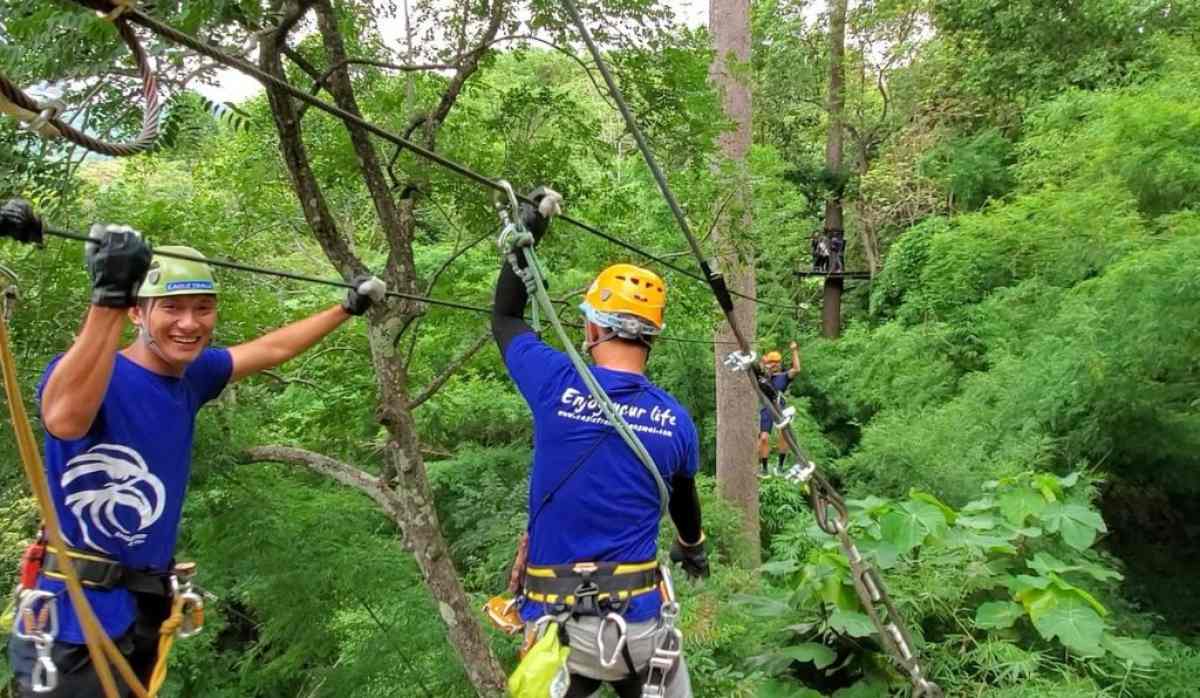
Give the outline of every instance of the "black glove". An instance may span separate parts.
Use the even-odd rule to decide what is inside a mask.
[[[151,250],[136,231],[126,226],[96,224],[89,230],[89,237],[100,240],[100,243],[85,243],[85,258],[93,289],[91,300],[92,305],[117,308],[127,308],[136,305],[138,289],[148,271],[152,256]]]
[[[534,237],[535,243],[541,240],[547,231],[550,220],[553,216],[561,214],[562,195],[553,190],[542,186],[530,192],[527,196],[535,205],[522,202],[520,206],[520,216],[525,227]]]
[[[674,562],[680,563],[685,573],[692,578],[703,578],[709,576],[710,572],[706,552],[706,537],[702,534],[699,542],[692,544],[686,544],[677,537],[670,550],[670,559]]]
[[[0,237],[9,237],[23,243],[32,243],[40,246],[43,242],[43,222],[38,218],[29,202],[22,199],[12,199],[0,206]]]
[[[383,281],[374,276],[363,274],[355,277],[350,283],[355,287],[349,291],[342,305],[343,309],[350,315],[361,316],[369,309],[374,302],[382,301],[386,294],[386,286]]]

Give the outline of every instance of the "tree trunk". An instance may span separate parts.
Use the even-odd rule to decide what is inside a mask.
[[[756,293],[753,254],[737,254],[737,231],[748,231],[751,224],[751,189],[746,160],[751,140],[751,99],[747,68],[750,58],[749,0],[711,0],[709,10],[710,24],[715,46],[715,58],[710,70],[710,78],[721,92],[725,113],[737,126],[721,136],[720,147],[729,167],[728,185],[737,191],[718,224],[714,238],[721,268],[732,290],[751,296]],[[755,452],[757,439],[757,399],[753,387],[744,374],[732,372],[722,364],[730,344],[716,344],[715,348],[717,429],[716,448],[716,468],[719,494],[741,511],[745,519],[744,563],[755,568],[761,561],[759,530],[757,465]],[[754,338],[756,331],[756,305],[740,299],[735,305],[734,318],[745,337]],[[726,325],[715,334],[717,342],[731,342],[735,337]]]
[[[844,177],[843,167],[844,101],[844,67],[845,35],[848,0],[833,0],[831,4],[830,25],[830,69],[827,108],[829,122],[826,149],[826,167],[835,183],[834,188],[826,202],[824,228],[827,237],[837,233],[844,234],[843,209]],[[841,299],[845,280],[841,277],[834,278],[827,276],[824,283],[823,306],[823,335],[829,338],[838,338],[841,328]],[[842,253],[844,261],[844,246]]]
[[[372,308],[368,313],[367,333],[379,392],[378,420],[388,430],[384,472],[379,484],[391,506],[383,507],[402,531],[406,547],[413,553],[428,589],[438,603],[440,614],[447,627],[449,641],[461,657],[465,672],[480,696],[499,696],[504,692],[505,678],[456,573],[440,529],[408,401],[408,374],[395,342],[397,333],[419,309],[410,303],[392,302]],[[367,271],[331,215],[309,161],[295,102],[283,90],[267,85],[266,90],[280,141],[282,154],[307,221],[328,258],[346,278]],[[346,124],[391,251],[383,274],[391,288],[410,291],[416,288],[416,274],[412,263],[413,199],[403,199],[398,207],[391,198],[372,141],[356,128]],[[291,22],[285,22],[279,31],[263,34],[258,61],[264,70],[285,80],[281,57]],[[323,38],[332,64],[343,51],[338,31],[328,2],[309,2],[293,7],[296,20],[313,4],[317,5]],[[331,75],[331,92],[339,106],[353,113],[359,113],[347,72],[342,69]]]

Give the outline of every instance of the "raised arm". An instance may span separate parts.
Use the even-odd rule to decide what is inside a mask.
[[[528,300],[528,293],[523,282],[512,268],[508,260],[503,260],[494,295],[492,322],[492,331],[502,356],[513,338],[533,329],[524,321],[524,310]],[[529,195],[538,207],[522,204],[520,214],[527,229],[533,234],[536,244],[546,233],[551,217],[559,212],[562,198],[557,192],[544,187],[540,187]],[[519,258],[523,268],[524,260]]]
[[[382,282],[375,277],[361,276],[352,281],[357,288],[348,292],[346,300],[340,305],[328,308],[304,319],[275,330],[256,339],[230,348],[233,367],[230,381],[236,381],[262,371],[276,367],[305,351],[341,325],[353,315],[363,315],[374,301],[383,299],[386,290]]]
[[[85,255],[92,284],[91,305],[83,328],[72,345],[51,371],[42,390],[41,414],[44,427],[57,438],[67,440],[82,438],[91,427],[100,409],[111,378],[128,309],[136,304],[136,290],[149,268],[152,253],[136,232],[128,228],[109,226],[93,226],[89,235],[101,240],[100,244],[88,244]]]
[[[793,379],[798,375],[801,369],[800,358],[798,352],[798,345],[795,341],[791,341],[789,347],[791,351],[792,359],[792,363],[791,367],[788,371],[788,378]]]

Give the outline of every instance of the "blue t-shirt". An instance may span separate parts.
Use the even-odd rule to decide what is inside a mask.
[[[781,406],[785,403],[784,396],[793,379],[786,370],[769,375],[766,378],[768,383],[775,391],[775,401]],[[769,416],[770,412],[765,406],[760,411],[760,415]]]
[[[608,422],[567,356],[539,340],[533,333],[524,333],[511,340],[504,357],[508,371],[531,409],[534,427],[534,453],[529,496],[530,528],[529,559],[530,565],[554,565],[582,561],[638,562],[656,558],[660,500],[656,484],[637,456]],[[674,398],[639,374],[592,366],[591,371],[648,450],[667,485],[678,472],[693,477],[698,469],[698,438],[690,415]],[[661,604],[658,594],[645,594],[632,601],[624,616],[632,623],[656,618]],[[528,621],[544,614],[544,604],[527,602],[521,608],[521,617]],[[557,487],[549,501],[543,500]],[[566,473],[579,466],[569,478]]]
[[[62,440],[46,433],[45,462],[50,492],[68,545],[83,550],[94,550],[136,570],[165,571],[173,558],[189,475],[195,418],[201,406],[219,395],[232,374],[232,357],[226,349],[205,349],[180,378],[156,374],[117,353],[112,377],[97,416],[87,434],[77,440]],[[105,631],[113,638],[125,633],[135,619],[136,605],[133,595],[125,589],[89,590],[85,591]],[[59,601],[60,641],[82,644],[85,640],[71,603]],[[66,597],[63,582],[42,578],[38,587]],[[60,356],[49,364],[38,386],[39,399],[51,373]]]

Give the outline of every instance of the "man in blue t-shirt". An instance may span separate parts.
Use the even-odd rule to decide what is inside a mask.
[[[765,376],[761,379],[763,390],[782,409],[785,405],[784,396],[792,381],[800,371],[800,362],[797,342],[791,341],[789,346],[792,357],[792,367],[786,371],[782,371],[782,357],[778,351],[768,352],[763,358],[763,369]],[[774,429],[774,422],[770,410],[764,407],[760,409],[759,437],[757,451],[761,468],[761,475],[768,475],[768,460],[770,452],[769,436]],[[781,437],[778,443],[778,467],[782,470],[787,454],[787,446]]]
[[[70,557],[86,583],[86,594],[102,626],[145,684],[156,662],[159,627],[171,609],[169,581],[189,474],[195,418],[200,407],[220,394],[226,384],[276,366],[302,352],[382,296],[382,282],[367,276],[358,277],[345,302],[253,340],[227,349],[209,348],[217,318],[217,288],[209,264],[155,255],[133,230],[114,226],[94,226],[90,234],[102,242],[88,245],[86,260],[92,283],[91,305],[84,324],[71,347],[49,364],[38,387],[42,422],[46,430],[45,465],[51,495],[70,551],[45,550],[34,587],[57,595],[59,629],[51,655],[59,676],[56,690],[37,696],[86,697],[102,695],[76,612],[65,593],[60,556]],[[18,697],[33,697],[31,671],[38,659],[33,643],[13,637],[8,645]],[[127,317],[138,329],[138,339],[122,349],[119,345]],[[204,259],[195,249],[168,245],[157,250]],[[124,696],[131,690],[117,679]]]
[[[661,601],[655,574],[661,498],[654,478],[604,416],[569,357],[543,343],[523,319],[528,292],[508,263],[502,267],[495,294],[493,332],[509,373],[531,409],[534,427],[534,451],[529,494],[528,553],[521,618],[530,622],[548,613],[574,612],[566,627],[572,651],[567,665],[572,677],[568,697],[590,696],[606,681],[622,696],[639,696],[649,660],[657,642]],[[666,286],[656,274],[629,264],[617,264],[601,272],[588,291],[581,307],[585,315],[585,349],[596,363],[591,371],[652,457],[670,491],[669,510],[679,532],[671,554],[691,576],[707,576],[708,570],[695,477],[698,466],[698,434],[688,412],[671,396],[643,375],[653,339],[662,329]],[[552,571],[559,599],[579,591],[577,574],[593,575],[601,600],[612,584],[625,583],[632,599],[586,604],[582,595],[570,606],[554,603],[543,576]],[[539,207],[523,206],[522,218],[536,239],[540,239],[557,209],[558,194],[541,188],[531,196]],[[600,660],[599,638],[603,633],[610,656],[617,644],[617,624],[601,619],[612,611],[623,617],[628,651],[607,664]],[[670,698],[691,696],[686,664],[681,657],[666,683]],[[616,564],[637,572],[605,576]]]

